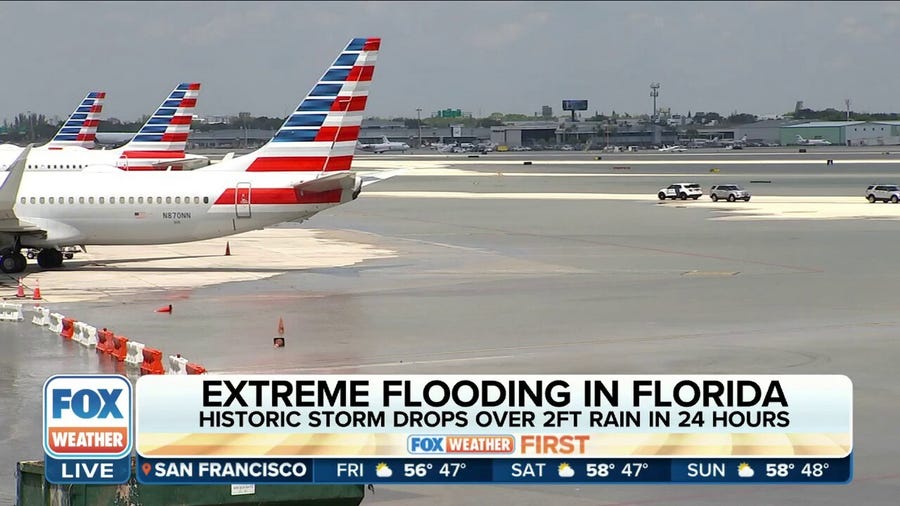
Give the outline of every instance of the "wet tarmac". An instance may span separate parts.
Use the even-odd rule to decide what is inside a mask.
[[[227,273],[277,270],[259,278],[221,277],[219,270],[161,264],[131,265],[122,276],[172,276],[197,278],[173,287],[157,281],[154,288],[119,289],[100,299],[71,297],[53,303],[55,273],[30,270],[25,280],[38,277],[53,310],[190,359],[213,372],[311,373],[701,373],[846,374],[854,381],[855,478],[849,486],[670,486],[382,486],[364,502],[390,505],[437,504],[895,504],[900,478],[892,464],[900,454],[900,390],[896,365],[900,301],[897,296],[900,205],[864,203],[862,195],[868,183],[893,183],[900,163],[726,164],[724,159],[698,165],[666,163],[691,153],[676,153],[650,164],[618,169],[583,154],[559,157],[531,155],[430,160],[438,163],[416,174],[425,157],[364,157],[361,165],[411,169],[408,173],[370,187],[357,201],[314,216],[296,235],[273,238],[299,249],[312,231],[320,239],[364,246],[388,253],[352,264],[285,267],[278,248],[230,251],[242,264],[230,266]],[[3,348],[0,363],[0,504],[15,501],[15,461],[41,458],[40,388],[53,373],[112,372],[114,363],[29,323],[0,323]],[[686,177],[704,184],[733,183],[745,185],[761,203],[657,202],[656,190]],[[765,197],[820,197],[821,217],[802,213],[769,220],[765,215],[780,204]],[[854,204],[856,196],[864,206],[851,219],[826,209]],[[286,347],[272,348],[279,318],[284,320]],[[737,219],[727,210],[750,205],[763,210]],[[15,293],[15,280],[4,276],[3,293]],[[533,161],[533,165],[491,164],[491,160]],[[80,280],[91,291],[104,291],[104,285]],[[166,303],[174,305],[171,315],[153,312]],[[327,256],[325,245],[309,242]]]

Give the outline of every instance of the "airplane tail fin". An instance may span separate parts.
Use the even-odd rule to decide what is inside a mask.
[[[177,160],[184,159],[186,145],[201,83],[180,83],[170,94],[129,143],[121,148],[120,168],[131,170],[151,170],[157,168],[154,164],[165,159]]]
[[[74,146],[83,147],[89,149],[95,147],[96,135],[100,115],[105,97],[105,92],[93,91],[88,93],[50,142],[45,145],[46,148],[60,148]]]
[[[383,143],[385,144],[389,144],[390,142],[387,136],[383,136],[382,139]]]
[[[197,170],[218,170],[260,172],[323,172],[348,171],[358,142],[360,129],[376,59],[380,46],[381,38],[353,38],[269,142],[254,152],[234,159],[229,163],[221,163]]]

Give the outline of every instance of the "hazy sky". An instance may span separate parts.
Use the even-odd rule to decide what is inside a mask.
[[[425,116],[442,108],[459,108],[479,116],[495,111],[531,114],[548,104],[559,114],[562,99],[589,99],[589,111],[645,113],[652,111],[649,83],[660,82],[658,104],[681,113],[707,111],[764,114],[789,112],[800,99],[810,108],[843,107],[849,97],[854,111],[900,112],[897,86],[900,81],[900,3],[896,2],[384,2],[5,2],[0,2],[3,71],[0,119],[26,110],[65,117],[89,89],[108,91],[103,116],[131,120],[152,112],[174,85],[187,80],[203,83],[197,110],[201,114],[234,114],[245,110],[257,115],[283,116],[293,109],[352,37],[383,37],[366,115],[415,117],[418,106]]]

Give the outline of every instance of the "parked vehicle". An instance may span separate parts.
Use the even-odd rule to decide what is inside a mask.
[[[675,183],[659,190],[658,195],[659,200],[664,200],[668,198],[685,200],[689,198],[696,200],[703,194],[701,186],[697,183]]]
[[[725,199],[730,202],[733,202],[739,200],[749,201],[751,197],[750,193],[738,185],[730,184],[725,184],[723,185],[715,185],[710,188],[710,198],[715,202],[721,199]]]

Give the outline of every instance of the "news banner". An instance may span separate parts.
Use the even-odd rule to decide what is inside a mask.
[[[267,483],[500,484],[844,484],[852,481],[852,382],[844,375],[252,375],[150,375],[139,378],[133,388],[127,377],[115,375],[56,375],[44,385],[44,440],[46,478],[52,483],[126,483],[133,473],[142,484],[263,484]]]

